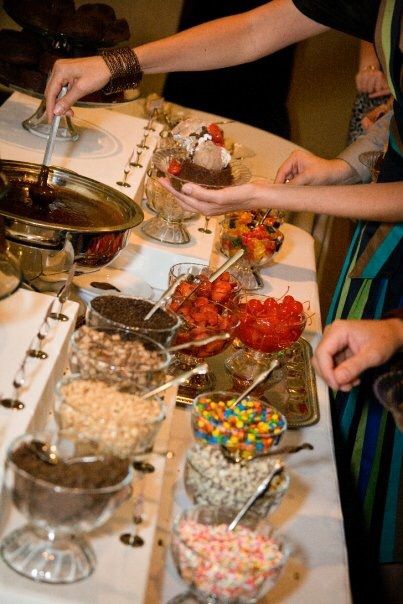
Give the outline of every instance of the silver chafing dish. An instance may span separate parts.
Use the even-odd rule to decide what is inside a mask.
[[[25,280],[39,289],[46,289],[49,282],[62,280],[74,261],[78,272],[88,272],[95,271],[111,262],[124,247],[131,228],[142,222],[144,216],[142,211],[134,201],[120,192],[104,184],[64,169],[53,167],[49,167],[48,184],[55,187],[61,196],[61,200],[46,206],[32,204],[29,195],[30,184],[37,182],[41,165],[3,159],[0,163],[0,169],[8,181],[9,191],[0,201],[0,213],[4,218],[8,248],[19,259]],[[17,190],[19,199],[14,199],[12,190]]]

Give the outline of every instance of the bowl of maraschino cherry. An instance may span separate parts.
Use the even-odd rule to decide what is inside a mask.
[[[306,325],[307,317],[303,304],[291,295],[286,295],[279,299],[270,296],[247,294],[240,294],[238,298],[238,316],[240,321],[235,334],[243,347],[229,357],[225,364],[228,371],[234,376],[242,380],[252,380],[267,367],[274,358],[279,358],[280,362],[285,352],[289,352],[302,334]]]

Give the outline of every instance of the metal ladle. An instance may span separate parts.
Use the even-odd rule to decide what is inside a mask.
[[[55,199],[55,190],[48,182],[49,167],[51,160],[61,117],[56,115],[53,118],[41,168],[39,174],[37,182],[29,185],[29,195],[33,202],[39,205],[49,204]],[[67,92],[67,86],[63,86],[59,94],[58,99],[62,98]]]

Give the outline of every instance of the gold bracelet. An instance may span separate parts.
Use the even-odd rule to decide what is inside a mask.
[[[111,73],[111,77],[109,83],[101,90],[107,95],[133,88],[137,88],[142,78],[143,74],[138,58],[134,51],[128,47],[111,49],[103,49],[100,53]]]
[[[369,65],[360,69],[359,72],[374,71],[379,71],[380,69],[381,68],[374,66],[376,65]]]

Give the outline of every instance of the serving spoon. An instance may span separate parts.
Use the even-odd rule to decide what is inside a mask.
[[[259,385],[269,377],[269,376],[280,364],[278,360],[274,359],[270,364],[268,368],[257,376],[255,380],[249,385],[247,389],[242,392],[235,401],[228,406],[229,409],[233,409],[239,404]]]
[[[45,441],[34,439],[29,444],[30,449],[44,462],[50,465],[56,465],[60,463],[67,465],[71,465],[75,463],[92,463],[99,459],[99,456],[93,455],[89,455],[66,458],[62,457],[56,445],[50,443]]]
[[[257,498],[264,494],[269,487],[274,477],[283,471],[284,467],[283,463],[279,461],[274,462],[272,471],[269,474],[258,486],[255,491],[250,497],[229,525],[228,528],[229,531],[233,531],[241,520],[254,504]]]

